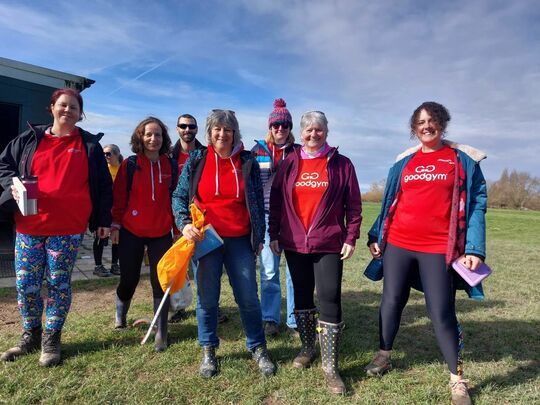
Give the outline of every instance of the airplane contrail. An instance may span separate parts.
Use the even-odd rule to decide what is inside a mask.
[[[158,68],[167,62],[172,58],[170,57],[161,62],[142,73],[125,83],[108,94],[108,96],[109,96],[115,93],[127,85],[136,81],[142,77]]]

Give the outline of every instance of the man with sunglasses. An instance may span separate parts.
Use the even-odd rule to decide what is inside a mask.
[[[279,165],[288,154],[300,145],[294,143],[294,137],[291,131],[293,126],[292,117],[286,106],[286,102],[280,98],[274,101],[274,108],[268,118],[268,132],[265,139],[257,140],[252,152],[259,163],[264,194],[265,215],[267,224],[268,222],[270,191],[273,179]],[[260,255],[261,305],[265,332],[266,336],[275,336],[279,334],[281,303],[280,270],[279,272],[280,256],[273,254],[269,246],[269,235],[266,235],[264,247]],[[294,292],[288,267],[286,265],[285,272],[286,276],[287,314],[286,324],[291,332],[296,336],[296,321],[294,313]]]
[[[198,130],[197,122],[194,116],[187,114],[179,115],[176,128],[179,136],[179,139],[173,147],[172,157],[177,160],[179,168],[179,173],[180,173],[189,156],[189,152],[198,149],[203,149],[205,148],[196,138]]]

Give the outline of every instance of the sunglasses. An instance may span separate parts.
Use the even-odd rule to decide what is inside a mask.
[[[107,157],[111,157],[112,155],[112,153],[110,152],[104,152],[104,156]]]
[[[282,127],[284,129],[288,129],[290,128],[290,124],[288,123],[278,122],[271,124],[271,125],[273,129],[279,129],[279,127]]]
[[[197,125],[195,124],[178,124],[177,127],[184,130],[187,128],[190,128],[188,129],[193,130],[197,128]]]

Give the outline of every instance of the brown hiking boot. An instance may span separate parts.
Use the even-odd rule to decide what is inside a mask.
[[[386,356],[378,352],[373,359],[365,368],[365,370],[368,376],[376,376],[380,377],[381,376],[392,369],[391,361],[389,356]]]
[[[5,361],[14,361],[18,357],[25,355],[37,350],[41,347],[41,342],[42,328],[38,327],[30,330],[24,330],[18,345],[11,348],[6,351],[0,356],[0,360]]]
[[[41,344],[42,348],[41,355],[39,359],[39,365],[45,367],[50,367],[55,366],[59,364],[61,360],[61,346],[60,342],[61,336],[61,331],[51,330],[46,329],[43,333],[42,338],[42,342]]]
[[[461,379],[457,381],[450,381],[449,383],[451,391],[451,405],[473,405],[468,391],[468,380],[464,379]]]

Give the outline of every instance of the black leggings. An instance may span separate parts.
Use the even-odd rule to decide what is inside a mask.
[[[102,260],[104,247],[108,244],[109,238],[105,238],[101,239],[96,235],[94,239],[93,246],[93,253],[96,266],[102,265]],[[111,259],[111,264],[118,264],[118,244],[112,244],[111,247],[112,258]]]
[[[164,294],[157,276],[157,264],[166,251],[172,246],[172,237],[170,232],[163,236],[152,238],[138,237],[124,228],[121,228],[119,238],[120,281],[117,290],[118,297],[123,301],[128,301],[133,297],[140,278],[141,269],[144,253],[145,244],[147,247],[150,270],[150,279],[154,298],[162,298]]]
[[[447,271],[444,254],[436,254],[415,252],[387,244],[384,254],[384,283],[382,301],[380,306],[379,319],[380,349],[390,351],[399,328],[402,312],[408,300],[411,286],[410,281],[414,274],[418,270],[425,296],[427,311],[433,325],[438,344],[451,372],[457,374],[459,332],[455,309],[455,293],[451,271]]]
[[[342,321],[341,294],[341,288],[343,268],[343,261],[340,259],[341,255],[337,253],[305,254],[285,250],[285,254],[294,288],[295,310],[303,310],[315,308],[314,297],[314,290],[316,289],[319,301],[320,311],[319,319],[325,322],[337,324]]]

